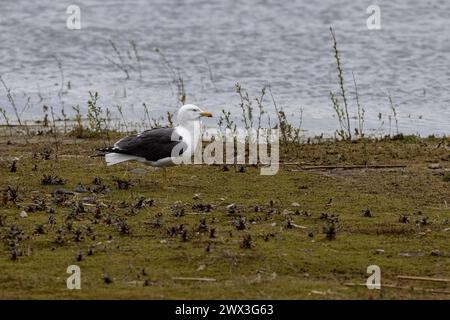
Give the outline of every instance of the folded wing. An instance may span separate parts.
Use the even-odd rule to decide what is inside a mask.
[[[176,150],[180,150],[178,154],[179,156],[187,149],[187,145],[179,134],[172,128],[160,128],[156,129],[147,130],[137,135],[133,135],[125,137],[118,141],[112,148],[103,149],[100,151],[131,155],[144,158],[149,161],[155,161],[172,156],[172,151],[174,147],[178,146]]]

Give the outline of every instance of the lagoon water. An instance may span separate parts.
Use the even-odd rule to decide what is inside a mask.
[[[73,114],[71,106],[78,104],[85,111],[90,89],[100,93],[99,104],[117,115],[116,106],[121,105],[129,121],[143,119],[142,103],[146,102],[155,118],[178,109],[176,87],[154,48],[160,48],[174,69],[179,70],[186,86],[187,100],[217,114],[223,109],[229,110],[239,118],[238,97],[233,88],[238,81],[254,98],[265,84],[270,84],[276,100],[294,122],[299,122],[300,109],[303,109],[303,128],[310,135],[322,132],[332,133],[338,127],[329,96],[330,90],[338,91],[336,69],[331,45],[330,26],[335,29],[343,64],[351,112],[355,115],[356,105],[351,71],[355,74],[360,99],[366,110],[366,130],[373,133],[395,131],[388,97],[389,93],[396,107],[399,130],[405,133],[434,134],[450,134],[450,2],[445,0],[413,1],[286,1],[266,0],[214,1],[79,0],[75,2],[81,8],[81,30],[68,30],[66,9],[73,1],[53,1],[1,0],[0,5],[0,73],[11,90],[22,117],[28,119],[42,118],[42,105],[53,106],[58,113],[63,105],[67,113]],[[375,3],[381,8],[381,30],[368,30],[366,8]],[[112,39],[126,62],[134,67],[129,78],[109,60],[119,60],[110,43]],[[0,105],[14,118],[3,87],[0,87]],[[130,44],[131,39],[136,43],[141,63],[141,80]],[[268,94],[263,103],[274,119],[273,105]],[[61,75],[57,61],[61,62],[64,84],[61,88]]]

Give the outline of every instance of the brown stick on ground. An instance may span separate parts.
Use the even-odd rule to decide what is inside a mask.
[[[343,165],[339,166],[339,165],[334,166],[330,165],[329,166],[325,165],[321,166],[309,166],[301,167],[298,169],[291,169],[290,171],[296,172],[310,170],[324,170],[339,169],[343,169],[347,170],[352,169],[380,169],[399,168],[404,168],[407,166],[405,165],[346,165],[348,166]]]
[[[426,281],[439,282],[450,283],[450,279],[438,278],[421,277],[413,276],[406,276],[400,275],[396,277],[402,280],[411,280]]]
[[[172,280],[192,281],[199,281],[214,282],[217,280],[213,278],[204,278],[186,277],[172,277]]]
[[[381,288],[388,288],[406,290],[410,290],[422,292],[436,293],[445,294],[450,294],[450,290],[430,289],[420,288],[407,286],[403,286],[391,285],[383,284],[382,283]],[[344,286],[357,287],[364,287],[368,286],[366,284],[352,283],[344,283]]]

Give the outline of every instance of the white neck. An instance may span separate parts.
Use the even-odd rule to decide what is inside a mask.
[[[202,138],[201,128],[201,124],[200,120],[196,119],[197,120],[191,120],[180,123],[177,129],[178,133],[182,136],[184,141],[188,144],[191,153],[194,149],[195,150]]]

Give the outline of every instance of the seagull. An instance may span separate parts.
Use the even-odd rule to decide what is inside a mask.
[[[201,138],[201,117],[212,117],[212,113],[201,110],[197,105],[187,104],[181,107],[177,114],[177,119],[178,125],[173,128],[157,128],[144,131],[136,135],[127,136],[119,140],[111,147],[100,149],[98,151],[104,152],[105,159],[108,166],[130,161],[137,161],[158,168],[163,168],[181,163],[180,158],[191,157],[196,149]]]

